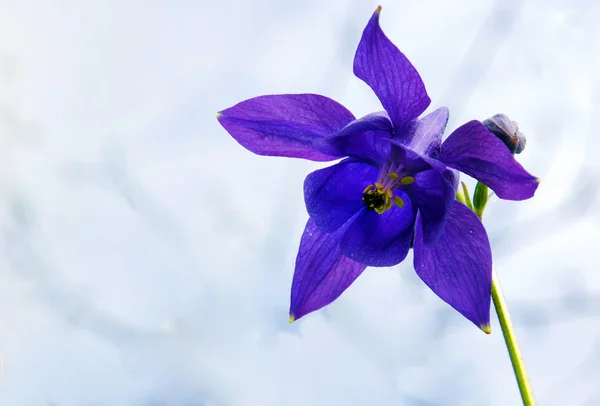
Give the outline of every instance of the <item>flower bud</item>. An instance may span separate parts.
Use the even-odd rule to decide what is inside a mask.
[[[488,130],[499,138],[509,149],[513,155],[521,153],[524,149],[526,144],[526,137],[519,131],[517,122],[510,120],[505,114],[495,114],[492,118],[484,120],[482,123]]]
[[[488,201],[488,186],[480,182],[478,182],[475,189],[473,197],[473,210],[481,220],[482,216]]]

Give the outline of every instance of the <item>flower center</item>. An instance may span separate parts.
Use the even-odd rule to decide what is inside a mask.
[[[375,211],[379,214],[382,214],[391,208],[394,202],[400,207],[403,207],[404,203],[400,197],[393,195],[393,191],[389,188],[385,188],[379,181],[374,184],[368,185],[363,192],[362,201],[367,207],[367,208]]]
[[[363,192],[362,199],[363,204],[369,209],[381,214],[390,209],[394,204],[401,209],[404,205],[403,198],[394,195],[394,191],[406,185],[412,184],[415,179],[411,176],[405,176],[401,177],[398,173],[400,168],[396,168],[392,165],[384,165],[376,182],[366,187]]]

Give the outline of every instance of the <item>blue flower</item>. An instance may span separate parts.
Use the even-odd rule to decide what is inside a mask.
[[[467,207],[455,199],[460,171],[486,183],[501,199],[520,200],[532,197],[539,181],[523,169],[503,143],[477,121],[471,121],[458,128],[442,143],[442,137],[448,118],[448,110],[443,107],[419,119],[431,102],[418,73],[408,60],[385,35],[379,25],[379,6],[365,28],[354,59],[354,73],[374,91],[386,110],[357,119],[342,105],[326,97],[314,94],[270,95],[249,99],[217,114],[219,122],[242,146],[259,155],[295,157],[318,161],[330,161],[344,158],[341,162],[309,174],[304,183],[305,204],[310,217],[301,240],[291,292],[290,317],[292,321],[329,304],[339,297],[368,266],[393,266],[405,260],[413,240],[414,250],[414,268],[421,279],[442,299],[484,331],[489,332],[492,259],[487,233],[477,216]]]

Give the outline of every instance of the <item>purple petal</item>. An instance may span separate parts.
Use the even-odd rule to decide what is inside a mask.
[[[222,126],[243,146],[249,150],[259,155],[292,157],[309,159],[315,161],[327,161],[337,159],[341,157],[328,155],[317,150],[313,144],[314,141],[329,135],[336,133],[354,119],[353,115],[342,105],[326,97],[314,94],[297,94],[293,95],[273,95],[261,96],[241,102],[230,108],[218,113],[217,117]]]
[[[446,172],[445,170],[442,174],[447,183],[446,186],[449,187],[452,192],[453,199],[455,199],[459,184],[460,180],[460,175],[459,171],[456,170],[448,167]]]
[[[417,274],[435,294],[484,331],[489,332],[492,265],[492,257],[488,237],[482,224],[474,213],[463,204],[457,201],[452,207],[443,232],[435,245],[426,245],[423,240],[423,220],[418,215],[414,246],[414,264]]]
[[[393,131],[392,124],[386,112],[370,114],[357,120],[352,121],[336,134],[321,139],[314,144],[322,152],[330,155],[355,157],[373,164],[379,164],[389,159],[390,155],[391,147],[389,139],[392,137]]]
[[[308,175],[304,183],[304,194],[305,202],[308,213],[315,221],[320,230],[324,232],[331,232],[336,230],[340,227],[363,207],[362,195],[365,188],[376,181],[378,174],[378,170],[371,166],[351,159],[347,159],[339,163],[326,168],[315,171]]]
[[[480,181],[488,186],[502,199],[513,200],[524,200],[533,196],[539,184],[538,179],[527,172],[514,158],[504,143],[491,133],[478,121],[473,120],[456,129],[442,145],[441,151],[438,159],[447,165],[460,171]]]
[[[369,85],[377,96],[388,113],[397,131],[401,132],[407,129],[408,125],[420,115],[430,105],[430,99],[427,94],[425,87],[418,73],[409,61],[385,35],[379,25],[379,15],[381,8],[379,7],[375,12],[365,28],[354,59],[354,71],[355,75]]]
[[[418,153],[406,146],[400,143],[395,139],[391,139],[392,147],[392,158],[397,162],[401,162],[406,169],[411,173],[415,173],[431,169],[434,169],[439,172],[447,170],[446,165],[437,159],[426,156]]]
[[[382,130],[389,133],[393,133],[393,126],[386,112],[375,112],[367,115],[359,119],[352,121],[336,134],[336,136],[342,136],[350,134],[354,134],[360,132],[376,130]]]
[[[448,121],[449,113],[447,107],[441,107],[417,121],[411,133],[411,138],[406,140],[406,145],[419,154],[426,156],[437,156],[440,150],[442,136]]]
[[[339,240],[348,227],[343,227],[333,233],[323,233],[318,229],[314,220],[310,219],[307,224],[301,240],[299,252],[296,261],[296,267],[293,279],[291,293],[290,316],[291,320],[298,319],[307,314],[320,309],[334,301],[345,291],[364,270],[366,266],[353,261],[343,255],[339,249]]]
[[[416,211],[407,195],[399,192],[395,193],[403,198],[405,205],[401,208],[394,206],[382,214],[370,210],[364,209],[350,226],[342,238],[340,246],[344,255],[360,263],[370,266],[393,266],[404,260],[410,247],[410,243],[414,229],[415,213]]]
[[[435,243],[440,236],[443,230],[451,208],[454,204],[458,182],[458,174],[450,169],[443,172],[439,172],[435,170],[428,170],[414,175],[414,183],[406,187],[406,191],[410,196],[414,203],[418,208],[422,220],[423,236],[425,243],[429,245]]]

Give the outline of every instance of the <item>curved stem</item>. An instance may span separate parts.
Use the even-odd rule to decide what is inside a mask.
[[[492,298],[497,314],[510,358],[524,406],[535,406],[535,401],[532,389],[530,384],[514,330],[505,300],[500,287],[496,271],[492,270]]]

